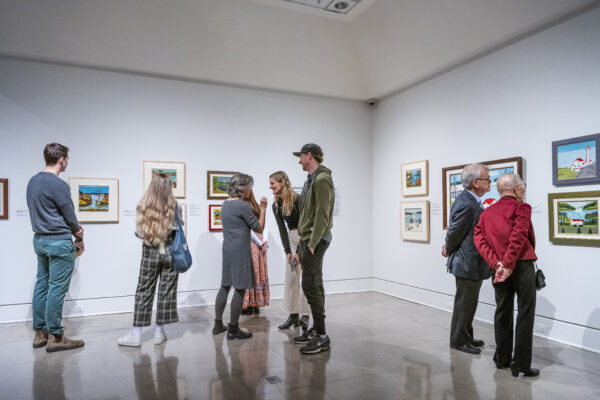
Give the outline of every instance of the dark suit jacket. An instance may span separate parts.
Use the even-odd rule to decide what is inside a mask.
[[[449,227],[446,237],[446,250],[448,254],[448,258],[447,263],[448,271],[457,277],[473,280],[483,280],[489,278],[491,274],[488,266],[479,253],[475,245],[473,238],[474,228],[478,222],[480,215],[483,211],[479,203],[471,194],[464,190],[456,199],[452,207],[451,211]]]
[[[496,203],[488,208],[482,215],[474,231],[474,241],[479,251],[491,268],[501,261],[503,266],[509,269],[514,269],[517,260],[536,260],[535,247],[535,236],[531,220],[531,206],[512,197],[503,197]]]

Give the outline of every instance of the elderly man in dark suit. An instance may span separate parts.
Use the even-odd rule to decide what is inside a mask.
[[[488,266],[478,252],[473,239],[473,232],[483,209],[480,197],[490,190],[490,183],[488,167],[480,164],[469,164],[463,168],[461,176],[462,185],[465,189],[456,199],[451,209],[449,228],[446,237],[445,244],[442,248],[442,255],[448,258],[447,263],[448,271],[456,277],[456,291],[452,318],[451,322],[450,343],[451,348],[473,354],[480,354],[484,341],[474,339],[472,323],[475,315],[480,290],[483,280],[489,278],[491,274]]]

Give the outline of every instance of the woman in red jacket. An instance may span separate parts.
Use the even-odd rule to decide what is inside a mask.
[[[536,299],[535,276],[534,262],[537,258],[535,251],[535,237],[531,220],[531,206],[523,201],[526,186],[517,174],[505,174],[497,179],[497,187],[502,199],[482,213],[478,223],[474,230],[474,241],[478,251],[495,273],[494,286],[497,307],[494,322],[495,336],[497,347],[494,357],[495,365],[500,369],[510,367],[513,377],[522,373],[526,376],[539,376],[539,370],[531,368],[533,333]],[[514,352],[513,357],[513,309],[515,293],[517,295],[518,307]]]

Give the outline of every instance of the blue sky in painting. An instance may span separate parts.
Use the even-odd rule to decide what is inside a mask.
[[[595,140],[588,140],[590,141],[585,141],[566,145],[558,146],[557,150],[558,168],[563,168],[570,167],[574,160],[578,158],[586,159],[586,148],[589,144],[591,151],[590,158],[595,162],[596,149]]]
[[[109,192],[109,187],[107,186],[79,186],[79,191],[83,193],[100,194],[108,194]]]

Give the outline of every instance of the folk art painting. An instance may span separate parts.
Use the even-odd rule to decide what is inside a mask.
[[[553,184],[557,186],[570,186],[600,183],[600,171],[597,161],[600,156],[600,134],[596,134],[552,142],[553,176]]]
[[[554,193],[548,194],[549,225],[550,241],[555,244],[594,246],[600,246],[600,234],[598,218],[598,210],[600,202],[600,191],[589,191],[587,192]]]
[[[75,206],[75,212],[79,222],[84,223],[104,222],[109,223],[119,221],[119,183],[117,178],[90,178],[70,177],[69,180],[72,201]]]

